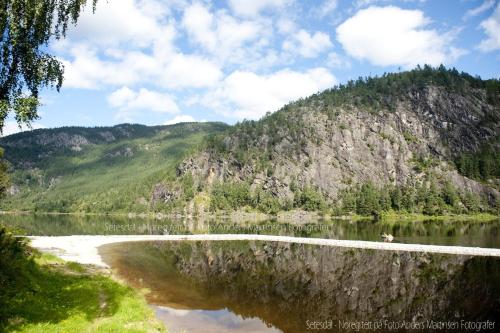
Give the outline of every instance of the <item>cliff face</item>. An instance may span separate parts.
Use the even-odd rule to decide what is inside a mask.
[[[355,103],[355,92],[351,102],[332,102],[328,91],[287,106],[283,109],[256,122],[245,122],[237,126],[226,136],[198,155],[184,161],[178,168],[178,174],[191,174],[209,185],[215,181],[249,181],[253,187],[263,188],[279,198],[292,198],[291,186],[316,186],[331,199],[336,198],[340,190],[359,184],[370,182],[379,186],[388,184],[403,185],[421,182],[431,174],[441,181],[447,180],[460,189],[498,197],[498,179],[492,179],[486,185],[460,175],[457,171],[453,161],[462,154],[478,152],[484,145],[489,145],[498,152],[498,135],[500,131],[500,106],[489,100],[485,89],[472,88],[460,91],[430,83],[422,87],[409,86],[395,96],[387,95],[390,100],[387,105],[373,102],[362,105]]]

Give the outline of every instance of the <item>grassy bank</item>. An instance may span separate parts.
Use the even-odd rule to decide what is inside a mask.
[[[91,267],[63,261],[49,254],[41,254],[30,248],[23,242],[0,230],[0,291],[0,331],[13,332],[165,332],[162,324],[155,319],[153,311],[147,305],[142,295],[114,280],[110,276]]]
[[[393,222],[407,221],[416,222],[433,221],[437,222],[442,221],[462,221],[485,222],[489,222],[499,220],[500,216],[488,213],[462,214],[433,215],[427,215],[416,213],[385,212],[380,215],[380,220],[388,222],[395,221]]]

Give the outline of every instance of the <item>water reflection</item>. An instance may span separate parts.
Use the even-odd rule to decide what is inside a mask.
[[[300,224],[283,223],[271,220],[262,222],[244,221],[235,221],[224,219],[157,219],[104,216],[46,215],[0,215],[0,223],[18,229],[20,233],[31,235],[55,236],[64,235],[120,235],[132,234],[136,235],[147,234],[199,234],[203,233],[218,234],[230,233],[237,234],[264,234],[290,236],[356,240],[379,241],[381,233],[389,233],[395,236],[395,242],[442,245],[453,245],[500,248],[500,219],[489,222],[467,221],[424,221],[376,222],[368,220],[361,221],[339,220],[321,220],[314,223]]]
[[[157,317],[162,321],[168,325],[168,331],[172,333],[182,333],[186,332],[195,333],[243,333],[282,332],[274,327],[268,327],[258,318],[244,318],[227,310],[183,310],[159,306],[153,306]]]
[[[335,324],[327,332],[340,332],[338,321],[375,321],[383,319],[398,321],[494,320],[500,317],[500,260],[496,258],[405,252],[379,251],[275,242],[242,241],[180,242],[136,242],[106,245],[98,249],[104,261],[112,267],[114,272],[135,288],[148,290],[147,301],[157,306],[157,312],[168,328],[204,332],[209,328],[217,332],[247,330],[265,331],[269,328],[289,333],[307,332],[309,322],[331,322]]]

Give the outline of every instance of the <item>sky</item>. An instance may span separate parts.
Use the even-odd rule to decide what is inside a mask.
[[[272,112],[289,102],[362,76],[377,75],[414,68],[418,64],[443,65],[486,78],[500,78],[500,0],[236,0],[218,1],[150,0],[99,0],[95,14],[88,6],[75,26],[70,27],[66,39],[51,41],[48,50],[62,61],[65,67],[65,78],[61,92],[45,89],[41,95],[40,119],[33,124],[33,128],[46,128],[66,126],[109,126],[126,122],[150,125],[171,124],[186,121],[220,121],[233,124],[244,119],[259,119],[268,111]],[[20,130],[11,117],[4,128],[4,136]]]

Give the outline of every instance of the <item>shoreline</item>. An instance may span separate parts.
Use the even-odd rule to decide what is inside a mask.
[[[171,219],[175,220],[184,219],[197,219],[208,220],[217,218],[234,221],[254,221],[259,222],[269,220],[275,220],[278,222],[289,222],[301,224],[319,221],[340,220],[362,221],[365,220],[375,220],[374,216],[364,216],[355,214],[351,215],[331,215],[316,211],[293,210],[289,211],[282,211],[276,214],[268,214],[260,212],[247,212],[242,210],[223,212],[209,212],[202,214],[195,215],[182,213],[137,213],[133,212],[123,213],[116,212],[104,213],[64,212],[44,212],[22,211],[4,211],[0,210],[0,215],[19,216],[33,215],[48,216],[96,217],[110,217],[134,219],[153,219],[158,220]],[[487,222],[500,220],[500,216],[490,213],[460,214],[432,215],[426,215],[419,213],[403,213],[391,211],[382,214],[378,221],[382,222],[403,221],[415,222],[430,221],[459,221],[470,220],[482,222]]]
[[[200,235],[120,235],[98,236],[79,235],[69,236],[31,236],[27,237],[31,242],[31,246],[41,251],[53,254],[66,261],[72,261],[82,264],[91,264],[108,269],[108,265],[104,263],[99,253],[99,247],[106,244],[143,241],[256,241],[279,242],[351,248],[377,250],[430,253],[458,255],[500,257],[500,249],[456,246],[446,246],[379,242],[327,239],[248,234],[204,234]]]

